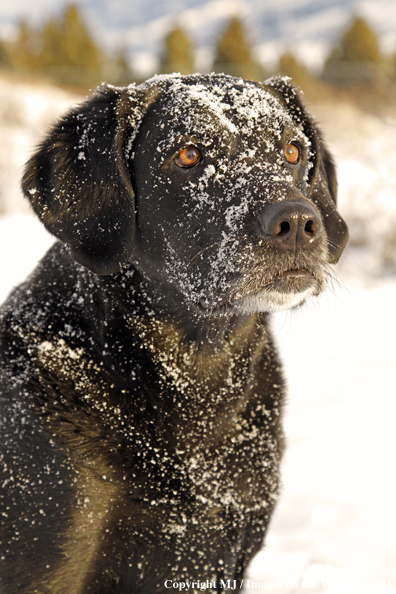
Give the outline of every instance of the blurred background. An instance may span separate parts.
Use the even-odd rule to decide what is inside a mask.
[[[102,81],[123,86],[162,73],[223,72],[259,81],[275,74],[289,75],[304,92],[305,101],[316,119],[337,162],[339,185],[339,208],[349,225],[351,240],[324,296],[296,312],[274,316],[274,329],[285,365],[289,394],[285,420],[288,447],[283,464],[284,488],[263,551],[255,558],[248,575],[265,593],[275,581],[281,594],[305,588],[315,592],[362,592],[375,589],[396,594],[396,488],[394,474],[396,463],[396,345],[396,73],[396,2],[392,0],[149,0],[81,0],[72,4],[57,0],[0,0],[0,302],[29,272],[52,240],[31,214],[19,188],[23,166],[52,122],[70,107],[91,93]]]

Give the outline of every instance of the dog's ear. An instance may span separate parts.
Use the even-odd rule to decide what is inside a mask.
[[[318,154],[317,163],[315,174],[311,183],[309,197],[318,207],[322,215],[323,222],[327,233],[329,258],[330,263],[336,263],[340,258],[349,238],[348,228],[344,220],[340,215],[336,207],[337,201],[337,182],[335,165],[330,153],[321,138],[319,131],[317,130],[318,145],[316,149]]]
[[[110,274],[119,271],[121,265],[127,262],[132,252],[134,236],[135,220],[134,193],[129,175],[126,161],[134,136],[149,102],[145,93],[134,86],[123,89],[103,86],[87,101],[71,111],[57,123],[34,155],[27,164],[22,183],[22,187],[34,210],[47,229],[68,246],[71,256],[79,263],[98,274]]]
[[[308,113],[301,99],[301,93],[290,82],[287,78],[274,77],[264,82],[264,86],[279,98],[298,126],[301,126],[310,143],[310,157],[312,164],[309,174],[309,193],[308,197],[318,208],[321,213],[324,225],[327,233],[329,258],[331,263],[337,263],[348,241],[348,227],[336,209],[337,199],[337,181],[335,165],[331,156],[323,141],[320,131]]]

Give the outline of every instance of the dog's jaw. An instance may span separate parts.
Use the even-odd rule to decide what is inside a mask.
[[[243,315],[247,315],[255,313],[274,313],[296,308],[301,305],[309,298],[317,294],[316,286],[312,285],[311,287],[302,292],[296,293],[285,293],[272,290],[245,297],[241,299],[234,304],[235,310]]]
[[[203,299],[200,303],[201,310],[216,315],[228,315],[233,314],[246,316],[258,313],[274,313],[297,308],[310,298],[319,295],[322,291],[326,283],[325,281],[322,283],[313,283],[304,290],[296,292],[291,291],[287,292],[274,289],[267,289],[250,294],[238,295],[230,301],[224,301],[215,306],[210,307]]]
[[[327,274],[326,267],[321,265],[320,258],[314,269],[309,270],[304,268],[288,269],[269,280],[261,278],[260,273],[250,273],[240,289],[235,294],[232,300],[233,307],[242,314],[263,313],[272,313],[296,308],[304,303],[308,299],[318,295],[327,287]]]

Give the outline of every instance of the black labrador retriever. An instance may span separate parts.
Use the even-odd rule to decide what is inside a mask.
[[[58,122],[28,163],[22,189],[45,226],[58,240],[25,283],[13,292],[2,309],[0,332],[1,469],[0,593],[5,594],[142,594],[178,588],[216,592],[240,587],[247,564],[260,547],[278,494],[278,472],[282,448],[281,412],[284,391],[281,367],[270,334],[268,312],[296,307],[325,288],[330,264],[338,260],[347,240],[347,228],[336,209],[336,180],[333,162],[299,96],[287,80],[275,78],[260,84],[218,74],[156,77],[139,86],[123,88],[104,87]]]

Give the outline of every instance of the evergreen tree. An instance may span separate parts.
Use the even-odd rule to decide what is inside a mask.
[[[0,67],[8,68],[24,75],[28,73],[49,79],[56,83],[71,85],[87,89],[95,87],[104,80],[115,85],[126,85],[132,82],[133,78],[125,54],[121,52],[113,58],[104,55],[93,39],[76,5],[69,4],[60,18],[48,20],[41,30],[35,31],[25,21],[20,24],[16,41],[12,43],[0,43]]]
[[[239,18],[232,17],[226,29],[217,44],[215,57],[212,69],[216,72],[223,72],[230,75],[253,80],[263,80],[264,76],[263,68],[254,60],[248,38],[243,25]]]
[[[334,47],[326,61],[323,72],[323,79],[340,84],[352,84],[356,82],[368,81],[369,82],[378,74],[382,59],[381,56],[377,36],[365,20],[360,17],[356,17],[342,36],[338,45]]]
[[[343,59],[350,61],[370,62],[376,64],[378,64],[381,60],[378,40],[376,34],[370,27],[366,21],[359,17],[357,17],[353,22],[349,28],[344,34],[341,45],[343,52]]]
[[[9,55],[6,44],[1,40],[0,41],[0,68],[5,68],[9,67],[10,64]]]
[[[49,20],[44,26],[40,34],[41,48],[39,59],[39,69],[45,74],[52,76],[57,80],[61,79],[60,72],[65,63],[65,59],[63,49],[63,37],[59,21],[53,20]]]
[[[40,54],[40,69],[56,81],[61,83],[87,86],[100,84],[103,65],[103,57],[100,50],[92,38],[84,22],[76,5],[72,4],[67,7],[63,16],[59,21],[52,20],[46,24],[41,34],[42,48]]]
[[[126,86],[133,82],[134,77],[128,62],[127,55],[123,52],[118,52],[120,53],[113,58],[106,58],[104,67],[103,78],[107,82],[117,86]]]
[[[170,31],[165,40],[165,47],[160,62],[160,73],[165,74],[175,72],[179,72],[182,74],[190,74],[194,72],[194,60],[192,44],[189,38],[183,29],[177,25]]]
[[[36,34],[26,21],[21,21],[19,27],[16,41],[9,44],[8,48],[9,62],[10,66],[15,70],[25,73],[25,72],[34,70],[36,68],[40,46],[40,42]]]
[[[292,52],[288,51],[280,55],[278,66],[278,70],[281,75],[290,77],[292,79],[293,83],[299,86],[304,87],[304,83],[305,84],[313,79],[307,68],[296,59]]]

